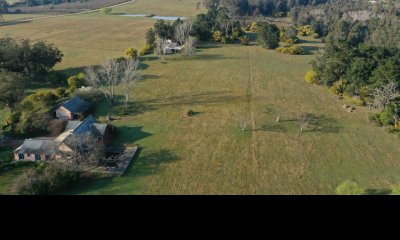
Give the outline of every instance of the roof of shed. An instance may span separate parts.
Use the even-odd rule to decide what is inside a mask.
[[[88,109],[90,106],[90,104],[79,97],[74,97],[63,105],[64,108],[73,113],[83,113],[88,110]]]

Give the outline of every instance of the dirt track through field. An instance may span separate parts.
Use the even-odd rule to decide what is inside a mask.
[[[4,23],[5,25],[8,24],[24,22],[29,22],[33,21],[46,19],[59,17],[70,16],[86,14],[90,13],[97,12],[104,8],[104,7],[96,9],[81,12],[75,13],[66,14],[56,15],[41,17],[26,19],[17,20]],[[106,8],[112,8],[117,7],[131,3],[133,3],[137,0],[132,0],[127,2],[126,2],[109,6]]]
[[[256,137],[255,135],[257,130],[256,128],[256,124],[254,106],[254,77],[254,73],[255,69],[253,66],[251,50],[252,49],[248,48],[249,64],[249,69],[250,75],[249,73],[250,81],[250,87],[251,97],[250,104],[251,132],[252,130],[251,139],[251,150],[252,160],[255,172],[258,168],[258,162],[256,154]],[[254,187],[250,190],[253,190],[255,194],[256,191],[256,186],[253,186]]]

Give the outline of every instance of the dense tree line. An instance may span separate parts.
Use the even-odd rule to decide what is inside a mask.
[[[333,93],[345,97],[351,97],[351,100],[358,104],[367,104],[378,109],[379,113],[375,114],[370,120],[380,125],[393,125],[396,130],[400,119],[400,106],[397,101],[399,97],[400,75],[400,50],[398,44],[378,44],[371,38],[376,31],[385,32],[391,29],[377,29],[373,22],[369,21],[351,21],[341,20],[334,23],[326,38],[326,45],[313,63],[313,72],[309,72],[306,77],[308,81],[326,85],[330,87]],[[387,36],[387,42],[394,40]]]
[[[1,69],[22,74],[29,77],[35,78],[39,76],[42,76],[49,72],[57,63],[61,62],[63,55],[61,51],[52,44],[48,44],[42,41],[38,41],[33,43],[29,40],[25,39],[18,41],[11,38],[0,38],[0,72]]]
[[[370,4],[369,1],[359,0],[347,1],[349,0],[332,0],[316,6],[296,6],[291,8],[290,15],[296,26],[311,25],[315,31],[321,36],[326,36],[333,28],[335,23],[342,19],[353,22],[355,21],[368,22],[369,28],[376,32],[380,30],[387,31],[392,28],[392,31],[386,32],[381,32],[374,37],[374,41],[378,41],[378,36],[382,36],[383,39],[388,35],[395,33],[396,34],[400,33],[399,21],[398,17],[400,12],[399,9],[399,5],[394,4],[396,0],[390,0],[379,2],[375,4]]]
[[[206,14],[198,14],[193,24],[193,34],[198,38],[205,41],[210,40],[215,32],[219,32],[221,35],[221,39],[225,39],[227,42],[231,42],[235,41],[245,34],[241,28],[240,22],[234,10],[224,7],[220,7],[217,5],[210,8]]]
[[[19,4],[23,5],[32,6],[37,6],[51,4],[69,3],[78,2],[85,2],[88,0],[24,0]]]
[[[6,107],[10,109],[11,113],[7,119],[7,123],[15,133],[26,133],[38,130],[46,130],[49,122],[48,112],[60,96],[48,91],[40,91],[34,94],[25,97],[25,86],[34,81],[58,80],[53,73],[48,73],[57,63],[61,62],[63,55],[61,51],[52,44],[48,44],[42,41],[34,42],[25,39],[18,41],[11,38],[0,38],[0,89],[1,93],[0,100],[0,108]]]
[[[289,11],[293,8],[299,6],[305,6],[309,5],[313,6],[324,3],[328,2],[328,0],[204,0],[204,4],[207,8],[211,8],[217,6],[222,6],[234,10],[236,14],[245,15],[256,16],[260,15],[271,16],[286,16]]]

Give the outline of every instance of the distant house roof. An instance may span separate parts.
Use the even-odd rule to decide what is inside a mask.
[[[16,153],[21,154],[34,154],[49,155],[56,154],[57,152],[57,145],[55,141],[51,140],[26,139],[24,142],[20,147],[15,150]]]
[[[90,106],[90,104],[82,99],[78,97],[75,97],[73,98],[64,104],[63,105],[64,108],[73,113],[83,113],[88,110],[88,109]]]
[[[167,45],[166,43],[165,49],[176,50],[178,51],[182,50],[182,46],[181,46],[177,43],[170,41],[172,40],[167,40]]]
[[[83,121],[69,121],[65,131],[53,140],[29,139],[25,140],[23,144],[14,151],[15,153],[22,154],[32,154],[49,155],[53,155],[58,153],[58,147],[63,143],[69,146],[73,146],[75,140],[73,137],[74,135],[78,135],[90,133],[94,136],[99,137],[105,137],[108,124],[104,124],[98,123],[94,117],[90,115]]]
[[[97,120],[91,115],[90,115],[83,121],[79,124],[79,126],[74,129],[73,133],[76,134],[81,134],[89,132],[91,132],[92,126],[95,123],[97,123]]]
[[[104,124],[98,123],[98,121],[91,115],[90,115],[83,121],[69,121],[68,125],[67,126],[67,130],[69,130],[68,134],[69,135],[62,140],[66,140],[67,143],[68,141],[68,137],[75,134],[77,135],[89,133],[97,137],[103,137],[106,133],[107,128],[108,124]]]
[[[91,126],[93,127],[92,129],[92,133],[97,136],[104,136],[106,132],[108,124],[103,124],[95,123]]]

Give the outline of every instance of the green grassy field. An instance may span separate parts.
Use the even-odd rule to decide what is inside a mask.
[[[367,124],[368,111],[364,108],[359,108],[353,113],[347,113],[341,107],[343,103],[333,98],[324,87],[306,84],[303,77],[309,66],[312,55],[298,56],[283,55],[254,46],[245,47],[237,45],[210,45],[200,49],[199,55],[192,59],[170,58],[165,65],[157,61],[146,62],[149,66],[145,72],[147,78],[140,83],[135,92],[136,99],[130,110],[130,115],[116,121],[120,134],[115,144],[136,143],[142,148],[140,154],[125,176],[116,178],[105,178],[83,185],[67,193],[76,194],[333,194],[336,186],[345,179],[354,180],[368,188],[376,189],[386,188],[399,180],[398,156],[400,152],[395,146],[399,141],[381,129]],[[301,112],[313,113],[318,122],[317,129],[301,133],[295,120]],[[187,108],[198,113],[190,119],[180,117]],[[312,41],[301,44],[312,51],[321,44]],[[107,105],[102,105],[96,116],[100,117],[110,112]],[[247,121],[251,131],[240,131],[240,120]],[[281,114],[281,123],[277,124],[274,119]]]
[[[301,45],[306,48],[308,54],[301,56],[283,55],[254,45],[246,47],[238,45],[202,45],[196,57],[169,56],[165,64],[151,57],[144,61],[144,78],[134,91],[134,100],[129,108],[127,116],[120,116],[118,108],[110,109],[106,103],[100,103],[97,107],[96,116],[102,118],[110,114],[121,118],[112,123],[118,127],[118,136],[113,145],[137,144],[141,149],[134,162],[123,177],[97,179],[70,190],[66,194],[334,194],[335,187],[344,180],[353,180],[368,188],[375,189],[389,188],[392,184],[400,181],[400,174],[398,139],[381,129],[367,123],[368,109],[359,106],[354,113],[348,113],[342,109],[343,102],[335,99],[324,87],[307,84],[303,79],[315,52],[323,44],[306,38]],[[106,58],[123,55],[127,47],[138,47],[144,44],[144,33],[155,21],[145,18],[125,18],[113,15],[90,14],[1,27],[0,35],[45,39],[56,44],[65,52],[65,59],[56,69],[70,71],[85,66],[102,62]],[[164,15],[188,15],[197,1],[184,1],[186,8],[173,8],[159,0],[138,0],[137,4],[127,5],[113,12],[150,13]],[[317,121],[316,128],[302,133],[296,123],[297,115],[304,112],[313,114]],[[6,193],[11,179],[16,173],[0,174],[0,193]],[[190,118],[182,118],[182,113],[191,108],[196,114]],[[249,131],[241,131],[240,122],[247,122]],[[275,121],[278,114],[282,117],[280,124]],[[168,0],[172,4],[181,2],[177,0]]]
[[[144,46],[145,40],[144,36],[146,31],[154,25],[155,21],[154,19],[143,17],[122,17],[115,14],[122,13],[150,13],[162,15],[181,15],[190,17],[194,16],[205,9],[196,10],[196,0],[137,0],[135,3],[129,4],[113,9],[113,14],[109,15],[105,15],[101,13],[94,13],[81,15],[60,17],[27,22],[17,23],[0,27],[0,36],[7,37],[24,38],[28,37],[33,40],[43,39],[54,44],[62,50],[65,56],[62,63],[57,65],[55,69],[62,70],[68,69],[75,72],[79,67],[102,63],[107,58],[124,56],[126,48],[133,47],[139,49]],[[16,20],[22,18],[30,18],[30,15],[15,15],[5,14],[3,18],[7,21]]]

